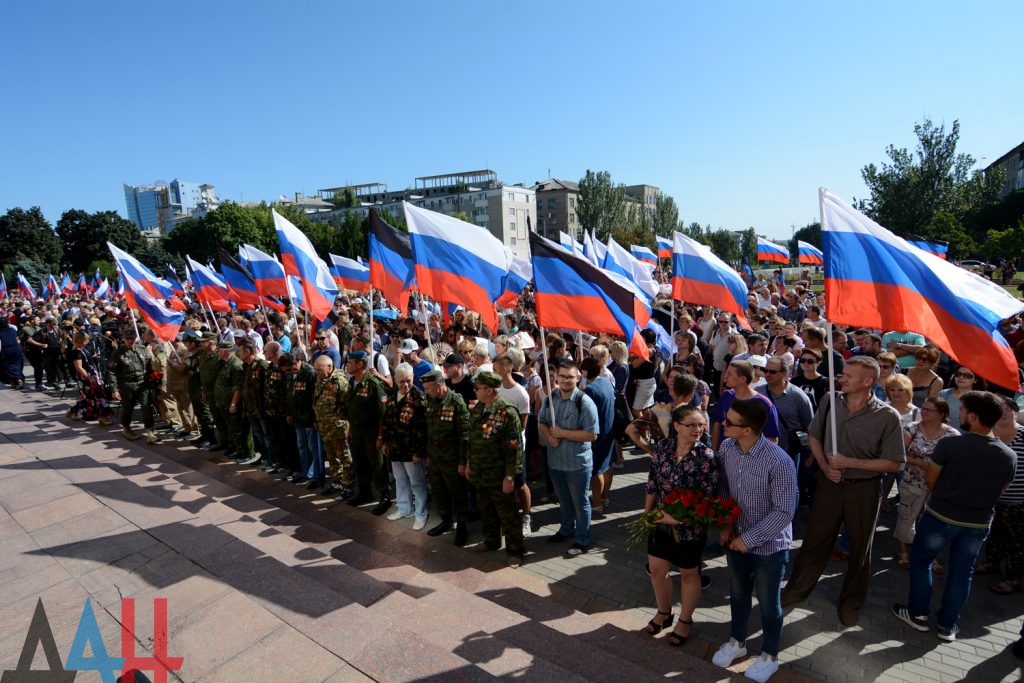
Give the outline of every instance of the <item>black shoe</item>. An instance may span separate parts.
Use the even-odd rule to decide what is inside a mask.
[[[336,490],[338,491],[334,497],[334,500],[343,502],[348,501],[354,497],[355,493],[352,489],[342,487]]]
[[[1011,650],[1015,657],[1020,659],[1024,659],[1024,637],[1022,637],[1011,646]]]
[[[556,533],[546,538],[545,542],[554,544],[555,543],[559,543],[563,541],[570,540],[570,537],[563,535],[557,531]]]
[[[350,498],[346,501],[348,505],[355,507],[364,505],[373,501],[372,496],[361,492],[355,496]]]
[[[590,548],[589,546],[584,546],[578,543],[574,543],[566,553],[566,556],[572,558],[577,557],[588,552]]]
[[[466,522],[457,522],[456,527],[454,541],[454,545],[458,547],[463,547],[466,543],[468,539],[468,526]]]
[[[193,446],[199,449],[207,449],[211,445],[208,441],[202,440],[191,442]]]
[[[443,520],[427,532],[427,536],[435,537],[443,534],[450,530],[453,526],[451,520]]]
[[[704,574],[700,574],[701,584],[701,591],[708,589],[712,584],[712,580],[710,576]]]
[[[321,495],[328,496],[332,496],[341,488],[332,482],[327,482],[320,491]]]
[[[223,451],[227,449],[227,446],[223,444],[214,444],[207,449],[211,452]]]
[[[376,506],[371,510],[371,514],[376,516],[380,516],[384,514],[392,505],[392,500],[385,498],[380,500]]]
[[[293,478],[290,482],[296,485],[301,485],[306,484],[309,480],[308,478],[302,475],[298,475]]]
[[[237,460],[243,457],[245,457],[233,450],[224,450],[224,457]]]
[[[323,481],[320,479],[311,479],[306,485],[306,489],[310,490],[323,489]]]

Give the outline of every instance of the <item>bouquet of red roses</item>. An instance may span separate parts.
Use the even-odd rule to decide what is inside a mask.
[[[629,547],[633,547],[645,541],[663,516],[667,514],[679,522],[712,527],[724,528],[733,524],[741,516],[741,510],[735,501],[730,496],[725,498],[696,491],[678,489],[665,496],[660,506],[623,525],[627,530]],[[674,524],[671,528],[675,541],[679,542],[678,527]]]

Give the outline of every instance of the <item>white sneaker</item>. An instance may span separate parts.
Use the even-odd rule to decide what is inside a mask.
[[[744,646],[740,646],[736,640],[732,638],[728,642],[722,645],[715,654],[712,661],[716,665],[724,668],[729,666],[737,659],[747,655],[747,650]]]
[[[149,444],[154,444],[159,443],[162,439],[152,430],[146,431],[146,442]]]
[[[770,677],[778,671],[779,667],[779,662],[766,653],[762,653],[744,673],[745,677],[761,683],[768,681]]]
[[[528,537],[532,535],[531,519],[530,515],[524,515],[522,525],[522,532],[524,537]]]
[[[427,517],[417,517],[415,520],[412,528],[416,531],[422,530],[426,525],[427,521]]]
[[[399,511],[397,511],[387,516],[388,521],[396,521],[406,517],[413,516],[410,514],[404,514]]]

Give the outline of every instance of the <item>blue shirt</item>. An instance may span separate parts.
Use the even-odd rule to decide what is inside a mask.
[[[768,438],[779,438],[778,415],[774,404],[767,398],[760,394],[756,394],[754,400],[760,400],[766,403],[769,409],[769,417],[763,429],[763,435]],[[732,389],[722,393],[716,406],[714,418],[714,422],[723,423],[726,415],[732,404],[735,399],[735,393]]]
[[[753,555],[765,556],[789,549],[792,542],[792,520],[795,514],[798,498],[795,468],[791,457],[779,446],[769,441],[763,435],[748,452],[742,450],[737,440],[728,437],[722,442],[716,455],[723,475],[719,481],[721,495],[730,495],[740,507],[742,513],[735,525],[737,533]]]
[[[560,390],[555,392],[549,398],[545,397],[538,416],[538,423],[552,426],[550,405],[553,401],[557,427],[570,430],[582,430],[599,435],[599,422],[597,409],[593,400],[577,387],[568,399],[562,399]],[[592,450],[591,443],[561,439],[557,448],[546,443],[548,455],[548,465],[550,469],[562,471],[575,471],[593,467]]]
[[[341,359],[339,351],[335,348],[328,345],[326,348],[318,349],[313,352],[311,362],[315,362],[318,357],[326,355],[331,359],[335,368],[341,368]]]
[[[422,359],[413,367],[414,379],[414,385],[422,391],[424,388],[421,377],[434,369],[433,365],[429,362],[423,359]]]
[[[292,343],[290,338],[287,334],[276,340],[281,346],[282,353],[290,353],[292,349]]]
[[[597,410],[599,434],[596,440],[591,445],[593,460],[596,464],[603,464],[614,452],[615,435],[614,431],[615,411],[615,391],[608,377],[599,377],[592,382],[589,382],[584,390],[585,395],[592,399]]]

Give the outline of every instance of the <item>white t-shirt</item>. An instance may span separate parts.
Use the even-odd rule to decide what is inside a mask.
[[[521,418],[526,415],[530,415],[530,405],[528,391],[517,383],[511,388],[506,388],[503,386],[498,387],[498,395],[509,403],[515,407]],[[525,444],[526,434],[525,419],[522,428],[522,443]]]

